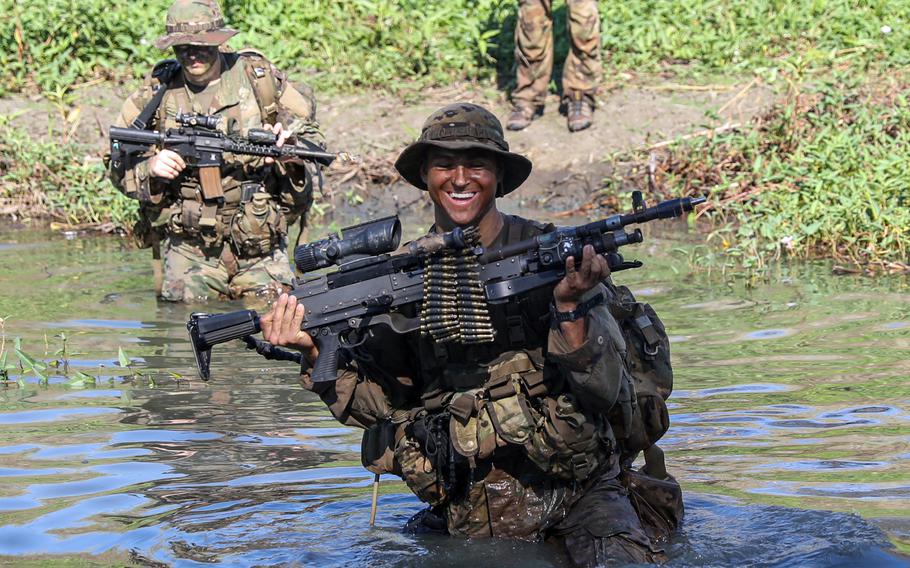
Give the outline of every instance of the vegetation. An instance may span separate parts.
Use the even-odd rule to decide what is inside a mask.
[[[286,3],[261,0],[221,0],[228,22],[242,32],[230,44],[260,48],[284,68],[306,76],[321,89],[395,88],[406,82],[445,84],[454,79],[510,78],[516,3],[489,0],[317,0],[295,4],[291,11]],[[848,0],[814,0],[751,2],[728,0],[668,0],[621,2],[601,1],[604,46],[612,77],[619,71],[655,71],[682,64],[695,71],[730,73],[783,68],[796,56],[817,69],[847,64],[862,67],[899,67],[910,63],[910,4],[877,0],[859,3]],[[164,55],[151,44],[163,31],[164,15],[171,0],[139,0],[115,4],[104,0],[50,0],[41,3],[0,0],[0,11],[8,16],[0,23],[0,92],[35,88],[46,93],[60,93],[78,83],[101,77],[143,74]],[[565,26],[565,5],[556,3],[557,30]],[[558,34],[557,51],[566,52],[565,34]]]
[[[787,98],[749,127],[679,144],[657,155],[656,179],[668,192],[707,193],[712,197],[716,239],[727,256],[749,265],[780,255],[827,256],[895,267],[906,260],[910,241],[907,231],[907,101],[901,80],[892,77],[910,62],[910,2],[819,0],[740,2],[729,0],[669,0],[614,2],[600,1],[607,83],[631,73],[755,75],[788,88]],[[466,79],[493,81],[505,88],[511,81],[516,3],[491,0],[318,0],[293,5],[257,0],[220,0],[228,22],[242,32],[230,44],[260,48],[281,67],[317,86],[320,92],[366,89],[402,90]],[[94,80],[138,78],[156,61],[167,56],[151,45],[163,31],[164,15],[171,0],[139,0],[121,4],[95,0],[49,0],[34,10],[34,3],[0,0],[0,9],[9,16],[0,23],[0,92],[39,92],[62,108],[74,101],[74,87]],[[0,117],[0,210],[56,217],[71,223],[106,223],[129,228],[136,212],[135,204],[116,193],[104,179],[101,161],[73,145],[54,146],[30,139]],[[565,27],[566,5],[555,3],[556,29]],[[564,34],[557,34],[557,62],[568,48]],[[886,77],[873,86],[864,77]],[[642,164],[649,154],[631,157]]]
[[[52,218],[70,224],[111,224],[117,227],[129,227],[136,216],[137,203],[118,193],[107,180],[102,160],[94,152],[87,154],[86,149],[71,143],[36,139],[24,130],[10,125],[11,117],[0,115],[0,212],[20,218]]]
[[[804,92],[794,92],[746,128],[686,141],[653,157],[648,151],[630,156],[639,172],[647,159],[655,163],[650,176],[621,174],[607,185],[611,194],[619,183],[642,187],[648,179],[666,192],[709,196],[711,203],[707,212],[717,228],[713,235],[727,254],[747,265],[759,265],[768,259],[788,255],[802,257],[831,257],[854,264],[906,271],[910,240],[910,190],[905,182],[910,174],[910,114],[905,83],[894,79],[879,81],[874,89],[841,77]]]

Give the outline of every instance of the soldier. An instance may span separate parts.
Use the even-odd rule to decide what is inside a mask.
[[[651,400],[639,390],[638,405],[627,361],[639,361],[612,311],[644,305],[628,302],[628,290],[611,284],[609,264],[588,245],[580,262],[568,259],[565,277],[552,289],[545,288],[492,311],[494,338],[484,344],[437,343],[419,331],[399,336],[381,329],[354,351],[353,360],[341,364],[336,382],[314,383],[305,372],[302,385],[318,394],[341,423],[366,429],[361,452],[364,465],[375,473],[397,473],[420,499],[431,505],[408,524],[416,530],[437,530],[466,537],[500,537],[561,542],[575,566],[661,561],[665,556],[657,542],[675,529],[682,515],[681,489],[667,473],[655,442],[668,426],[665,405],[655,415]],[[438,110],[425,122],[419,140],[404,149],[395,165],[406,181],[427,192],[434,205],[436,232],[476,226],[483,246],[498,247],[530,238],[555,228],[499,212],[495,199],[518,188],[531,172],[531,161],[508,150],[500,121],[485,108],[459,102]],[[298,348],[311,364],[319,354],[311,337],[300,329],[305,309],[293,296],[283,295],[261,320],[264,336],[270,343]],[[665,332],[653,312],[641,313],[622,319],[635,322],[659,337],[651,352],[669,362]],[[636,471],[630,465],[643,448],[648,458],[646,467]],[[649,379],[636,372],[635,383]]]
[[[513,109],[506,124],[509,130],[522,130],[528,127],[533,120],[542,114],[553,67],[553,42],[552,29],[553,23],[552,0],[519,0],[518,22],[515,31],[515,57],[517,69],[517,84],[512,94]],[[602,69],[600,55],[600,22],[597,0],[566,0],[568,34],[571,47],[565,62],[562,79],[563,101],[566,105],[568,129],[573,132],[582,130],[592,126],[596,92],[601,79]]]
[[[314,180],[322,180],[317,168],[309,164],[246,156],[229,156],[213,181],[189,168],[181,155],[166,149],[122,161],[119,167],[111,167],[111,180],[121,192],[140,201],[140,220],[136,232],[146,246],[152,246],[157,260],[159,240],[163,238],[164,256],[163,282],[159,282],[159,297],[171,301],[200,301],[212,297],[235,298],[247,295],[276,295],[290,285],[292,274],[286,252],[287,225],[303,218],[312,202]],[[245,136],[251,128],[265,128],[278,135],[278,144],[291,143],[299,136],[319,142],[323,139],[315,119],[316,102],[309,87],[296,88],[261,54],[248,50],[234,52],[222,45],[237,32],[226,27],[217,0],[176,0],[167,12],[166,34],[154,43],[158,49],[172,48],[176,59],[160,61],[146,79],[144,84],[125,101],[116,125],[161,130],[177,126],[175,118],[179,112],[219,116],[218,128],[227,134]],[[223,199],[204,199],[202,178],[217,185],[219,176]]]

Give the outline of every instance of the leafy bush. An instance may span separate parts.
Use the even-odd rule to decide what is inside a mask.
[[[707,195],[713,200],[710,214],[721,229],[716,233],[727,252],[751,264],[784,254],[803,257],[834,257],[861,264],[906,263],[910,252],[910,126],[910,104],[905,83],[898,80],[882,81],[873,88],[834,80],[810,91],[794,95],[756,120],[750,129],[685,142],[662,155],[655,170],[658,184],[677,193]]]
[[[116,191],[107,179],[105,169],[100,158],[71,143],[50,142],[37,140],[22,129],[10,126],[8,117],[0,116],[0,213],[28,219],[52,217],[68,223],[112,223],[117,227],[130,227],[137,216],[137,203]]]
[[[262,0],[222,0],[228,23],[242,32],[231,45],[259,48],[285,69],[304,76],[322,91],[380,87],[394,89],[404,81],[443,85],[457,78],[492,78],[498,74],[502,84],[510,82],[516,3],[497,0],[319,0],[291,3]],[[704,71],[744,71],[785,66],[793,56],[817,68],[848,63],[863,68],[872,65],[895,67],[910,63],[910,4],[881,0],[859,3],[848,0],[775,0],[767,2],[741,2],[734,0],[639,0],[619,2],[600,1],[606,63],[614,71],[655,71],[668,64],[685,64]],[[163,55],[150,44],[161,34],[169,0],[136,0],[118,3],[105,0],[0,0],[0,11],[7,16],[0,24],[0,91],[33,87],[54,92],[94,77],[121,74],[142,75]],[[565,5],[556,4],[557,52],[565,53]]]

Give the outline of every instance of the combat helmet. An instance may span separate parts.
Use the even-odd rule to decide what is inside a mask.
[[[493,153],[500,159],[505,174],[496,196],[501,196],[509,193],[521,185],[529,176],[532,169],[532,162],[525,157],[509,151],[509,146],[504,137],[502,125],[495,115],[479,105],[468,103],[455,103],[444,107],[431,114],[424,123],[419,138],[403,150],[395,162],[395,167],[405,180],[422,190],[427,190],[427,186],[421,176],[421,169],[430,146],[453,150],[481,149]]]
[[[191,45],[214,46],[221,45],[239,32],[225,26],[224,17],[216,0],[176,0],[168,10],[166,18],[166,34],[155,41],[155,47],[163,50],[176,45]]]

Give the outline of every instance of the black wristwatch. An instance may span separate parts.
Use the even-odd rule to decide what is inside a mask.
[[[573,322],[583,317],[594,307],[601,304],[604,300],[604,296],[601,292],[586,301],[581,303],[574,309],[567,312],[561,312],[556,310],[555,304],[551,302],[550,307],[551,322],[554,327],[563,322]]]

